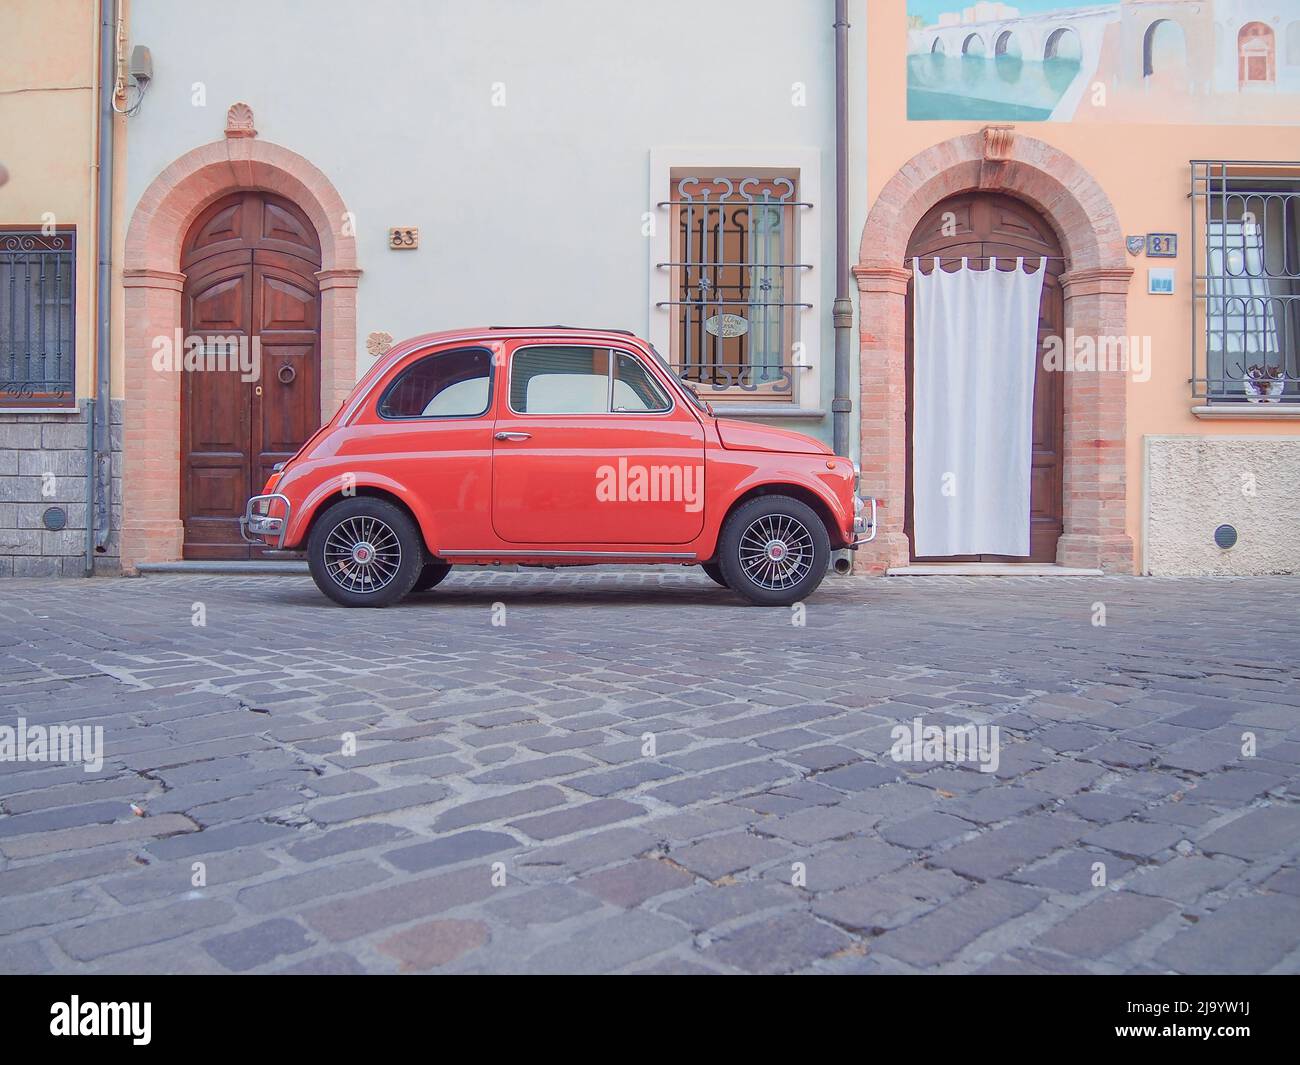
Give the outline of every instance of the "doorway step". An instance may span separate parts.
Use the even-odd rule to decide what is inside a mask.
[[[887,576],[996,576],[1020,577],[1033,576],[1058,577],[1099,577],[1103,575],[1100,569],[1077,568],[1038,563],[986,563],[955,562],[951,563],[915,563],[888,569]]]
[[[215,560],[211,561],[189,560],[140,564],[137,568],[142,575],[171,574],[194,575],[198,574],[217,575],[307,575],[309,572],[307,562],[293,559],[274,560]]]

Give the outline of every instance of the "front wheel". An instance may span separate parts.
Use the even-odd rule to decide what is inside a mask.
[[[307,555],[310,572],[319,589],[335,602],[352,607],[384,607],[397,602],[411,589],[420,575],[424,564],[424,552],[419,533],[409,516],[400,508],[385,500],[367,497],[355,497],[336,504],[317,520],[308,539]]]
[[[767,495],[750,500],[731,514],[724,525],[719,542],[718,563],[729,587],[755,605],[786,606],[802,600],[817,588],[826,574],[830,557],[829,537],[821,518],[805,503],[787,496]]]

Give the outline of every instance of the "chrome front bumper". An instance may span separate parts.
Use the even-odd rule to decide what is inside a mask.
[[[291,512],[291,504],[287,497],[278,493],[255,496],[249,499],[244,514],[239,520],[241,538],[247,542],[261,546],[273,546],[278,549],[283,549]],[[255,509],[265,502],[265,510],[269,511],[272,500],[279,500],[284,506],[284,517],[273,517],[266,513],[255,513]],[[268,538],[273,538],[275,542],[271,544],[267,543]]]
[[[877,525],[877,501],[874,497],[864,500],[855,494],[854,498],[855,516],[853,530],[856,538],[847,546],[852,549],[876,539]]]

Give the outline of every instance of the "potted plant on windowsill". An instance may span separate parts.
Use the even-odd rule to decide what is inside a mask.
[[[1249,402],[1256,403],[1269,403],[1278,402],[1282,394],[1284,386],[1282,367],[1259,364],[1253,364],[1245,368],[1243,375],[1243,389]]]

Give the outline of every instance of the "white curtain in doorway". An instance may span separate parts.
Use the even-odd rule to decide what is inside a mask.
[[[1028,556],[1033,398],[1039,314],[1045,262],[1029,273],[1018,258],[1015,270],[974,269],[964,257],[958,270],[941,270],[937,259],[928,275],[914,259],[913,474],[914,553],[919,557],[982,554]]]

